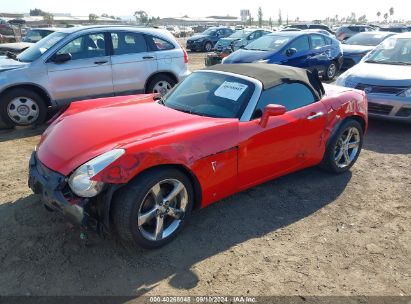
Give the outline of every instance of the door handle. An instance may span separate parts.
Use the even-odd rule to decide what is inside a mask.
[[[100,65],[108,62],[106,61],[108,60],[103,61],[105,60],[101,61],[97,61],[93,63],[95,64],[97,64]]]
[[[308,120],[312,120],[320,117],[324,115],[324,114],[323,112],[319,112],[314,114],[313,114],[307,117]]]
[[[154,59],[154,56],[145,56],[142,58],[147,60],[148,59]]]

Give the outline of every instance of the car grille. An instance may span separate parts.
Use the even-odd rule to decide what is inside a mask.
[[[368,112],[370,113],[382,115],[389,115],[389,114],[393,108],[393,106],[387,105],[378,104],[374,103],[368,102]]]
[[[407,89],[407,87],[384,86],[382,86],[372,85],[359,83],[358,85],[357,83],[356,89],[362,90],[366,92],[367,93],[382,94],[393,95],[397,95]]]

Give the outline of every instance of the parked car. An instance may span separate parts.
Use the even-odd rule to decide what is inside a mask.
[[[1,44],[0,45],[0,55],[3,55],[9,52],[16,54],[16,55],[20,53],[45,37],[54,32],[61,29],[55,28],[49,28],[45,29],[41,28],[35,28],[29,30],[26,35],[22,40],[22,42],[5,43]]]
[[[186,48],[192,51],[207,51],[207,52],[211,51],[219,39],[227,37],[234,33],[234,31],[227,27],[211,27],[206,30],[202,33],[191,37],[187,40]]]
[[[17,28],[14,26],[4,21],[3,21],[1,22],[0,23],[0,43],[8,43],[17,42],[21,41],[21,37],[19,32]]]
[[[340,41],[343,41],[349,38],[358,33],[363,32],[372,31],[376,30],[372,27],[367,25],[345,25],[338,28],[335,33],[336,38]]]
[[[247,45],[253,41],[267,34],[272,33],[272,31],[261,29],[244,29],[242,30],[238,30],[228,37],[219,39],[214,48],[214,49],[218,51],[222,51],[228,48],[234,51],[239,49]]]
[[[74,101],[86,98],[129,94],[133,92],[154,92],[164,95],[178,82],[189,74],[187,53],[180,46],[176,40],[168,31],[149,28],[144,28],[121,26],[89,26],[63,29],[51,34],[20,54],[15,58],[8,58],[0,59],[0,114],[5,122],[11,125],[29,125],[42,123],[46,118],[48,107],[57,108]]]
[[[193,210],[205,207],[221,199],[274,178],[308,167],[319,165],[326,170],[335,173],[343,173],[351,168],[360,154],[367,125],[367,99],[362,91],[342,89],[336,86],[323,87],[318,77],[306,70],[276,65],[244,64],[240,65],[218,65],[206,70],[196,71],[162,99],[155,101],[152,95],[146,95],[110,98],[73,103],[44,133],[30,161],[29,185],[34,192],[42,195],[42,201],[49,208],[63,213],[78,224],[116,235],[126,244],[148,248],[160,247],[172,240],[181,230]]]
[[[323,34],[332,38],[335,38],[335,35],[326,30],[322,29],[308,29],[303,31],[306,31],[304,32],[315,33],[319,33]]]
[[[341,75],[337,80],[337,85],[363,90],[366,92],[369,102],[369,116],[374,117],[406,122],[411,122],[411,33],[403,33],[390,37],[382,42],[380,45],[363,58],[361,62]]]
[[[395,34],[390,32],[378,32],[374,31],[372,32],[367,32],[359,33],[345,40],[342,46],[343,52],[343,63],[342,68],[347,69],[351,67],[360,62],[362,58],[384,40],[391,36]]]
[[[174,26],[167,26],[166,28],[174,37],[178,37],[177,38],[181,36],[181,32],[179,28],[180,27]]]
[[[342,52],[340,43],[335,39],[319,33],[309,33],[302,31],[297,31],[293,32],[278,32],[266,35],[249,44],[245,47],[231,54],[222,60],[224,64],[239,63],[248,63],[257,62],[272,63],[288,65],[312,70],[316,69],[320,75],[329,80],[334,78],[340,67],[342,62]]]
[[[402,25],[397,25],[395,26],[379,27],[379,31],[388,32],[393,32],[398,33],[409,32],[409,30],[406,26]]]
[[[292,24],[285,27],[288,28],[297,28],[302,30],[313,29],[319,29],[324,30],[332,34],[333,34],[333,32],[327,25],[314,23],[301,23],[297,24]]]

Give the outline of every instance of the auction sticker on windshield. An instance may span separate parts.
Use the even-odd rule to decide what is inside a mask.
[[[239,101],[238,100],[242,94],[248,87],[247,85],[235,82],[231,82],[225,81],[214,93],[214,95],[220,97],[228,99],[235,101]]]

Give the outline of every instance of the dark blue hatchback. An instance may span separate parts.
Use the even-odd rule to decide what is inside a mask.
[[[227,57],[223,61],[224,64],[261,62],[287,65],[312,70],[316,69],[323,78],[330,80],[335,77],[342,64],[342,51],[340,41],[320,33],[297,31],[295,32],[278,32],[263,36]]]

